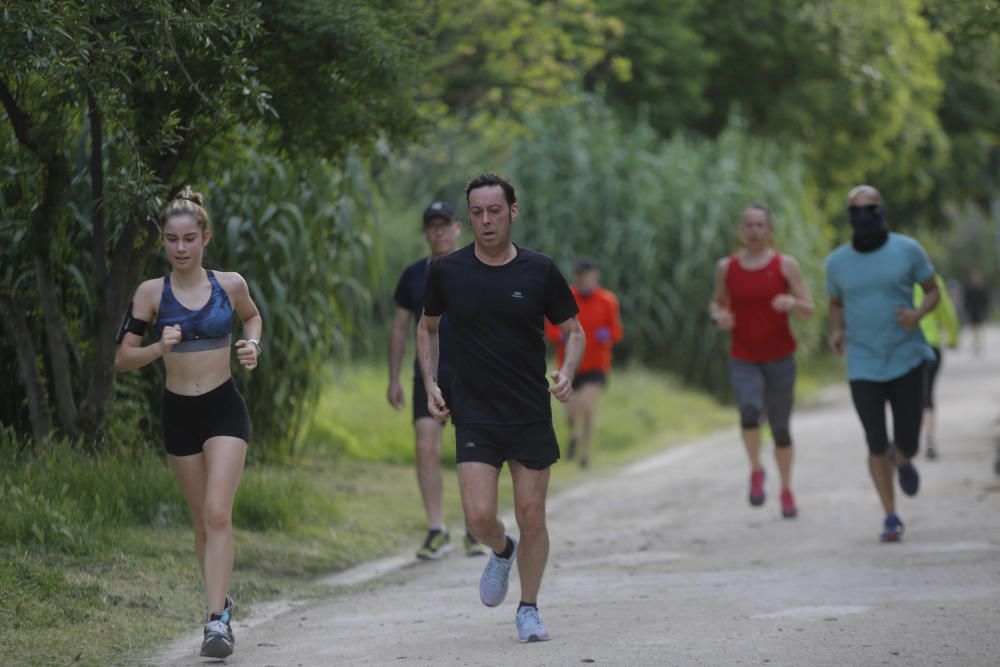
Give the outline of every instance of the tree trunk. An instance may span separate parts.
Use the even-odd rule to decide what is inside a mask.
[[[77,421],[79,432],[86,434],[92,443],[103,426],[107,413],[107,408],[114,386],[115,373],[113,362],[117,346],[114,339],[131,291],[138,282],[138,273],[155,244],[157,236],[152,229],[155,225],[150,222],[143,233],[143,222],[133,221],[119,239],[113,252],[108,279],[100,288],[102,307],[93,353],[92,371],[84,399],[81,403]],[[144,234],[140,247],[134,250],[136,234]]]
[[[32,217],[31,229],[37,289],[45,327],[45,334],[56,402],[57,413],[61,427],[69,434],[75,433],[76,412],[68,341],[62,325],[58,291],[51,265],[51,239],[55,234],[57,211],[64,208],[69,179],[69,170],[64,156],[57,152],[46,156],[46,181],[42,202]]]
[[[43,383],[36,360],[37,355],[23,308],[1,288],[0,290],[0,315],[5,333],[15,348],[20,375],[27,396],[30,420],[35,441],[39,442],[48,436],[53,428],[45,400]]]

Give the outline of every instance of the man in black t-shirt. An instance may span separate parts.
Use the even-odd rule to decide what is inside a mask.
[[[462,226],[451,206],[441,201],[434,201],[423,212],[423,230],[431,254],[407,266],[398,282],[394,295],[396,311],[390,335],[389,350],[389,385],[386,398],[395,409],[400,410],[405,406],[405,393],[400,382],[401,367],[411,323],[421,317],[428,272],[432,260],[454,251]],[[442,503],[443,487],[440,463],[443,423],[430,415],[419,364],[415,361],[412,405],[416,447],[416,462],[418,483],[428,521],[428,533],[423,544],[417,552],[417,557],[424,560],[436,560],[451,551],[450,537],[444,522]],[[439,325],[441,352],[439,368],[439,383],[446,396],[450,395],[452,366],[450,333],[446,318]],[[480,555],[487,552],[467,529],[464,544],[467,555]]]
[[[474,243],[431,263],[422,315],[418,327],[418,353],[428,397],[428,411],[440,421],[451,415],[455,424],[459,483],[468,527],[479,540],[493,550],[480,582],[480,598],[488,606],[498,606],[506,596],[510,567],[518,559],[522,594],[515,621],[521,642],[546,640],[549,636],[538,615],[537,598],[549,548],[544,508],[551,466],[560,456],[552,424],[550,394],[565,403],[572,393],[572,382],[584,348],[584,335],[576,316],[578,307],[565,279],[549,257],[515,246],[510,239],[511,227],[519,212],[514,188],[504,177],[485,173],[466,185],[469,218],[475,235]],[[500,469],[506,460],[511,472],[520,543],[508,534],[497,516],[497,494]],[[450,401],[440,387],[439,340],[440,320],[447,312],[454,348],[454,372]],[[544,318],[561,327],[566,343],[563,366],[552,373],[553,387],[546,380]]]

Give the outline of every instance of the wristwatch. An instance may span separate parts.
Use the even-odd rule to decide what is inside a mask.
[[[248,343],[254,345],[257,351],[257,357],[260,357],[262,354],[262,349],[259,340],[251,338],[246,341]]]

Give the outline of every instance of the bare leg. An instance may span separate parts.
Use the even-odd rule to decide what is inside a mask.
[[[516,461],[511,460],[509,464],[514,485],[515,510],[520,536],[517,559],[521,585],[521,601],[532,603],[536,603],[549,551],[549,536],[547,531],[545,503],[550,475],[550,469],[540,470],[529,469]]]
[[[936,423],[935,413],[933,409],[925,408],[923,414],[923,418],[922,431],[925,435],[925,442],[931,442],[935,441]]]
[[[495,553],[500,554],[506,549],[505,527],[497,516],[497,491],[500,469],[486,463],[474,462],[458,463],[458,472],[460,491],[468,529],[479,542],[491,548]]]
[[[205,558],[206,532],[204,520],[205,493],[207,486],[207,473],[204,454],[200,453],[193,455],[180,457],[168,455],[168,461],[180,486],[193,521],[195,541],[195,551],[204,584],[205,570]]]
[[[753,471],[761,470],[761,465],[760,457],[761,441],[760,428],[742,428],[741,433],[751,467]]]
[[[580,420],[582,424],[581,434],[578,440],[581,466],[590,460],[591,446],[593,435],[597,400],[602,389],[601,385],[594,383],[584,383],[573,395],[578,401]]]
[[[886,514],[895,513],[893,478],[894,474],[893,465],[886,454],[879,455],[869,455],[869,468],[877,492]],[[897,462],[901,464],[905,463],[906,459],[897,452]]]
[[[775,456],[780,478],[782,491],[791,489],[792,466],[794,457],[794,448],[792,444],[787,446],[775,447]]]
[[[416,437],[416,466],[418,483],[429,525],[433,527],[444,527],[444,522],[442,504],[443,486],[440,459],[442,446],[442,424],[431,418],[416,419],[414,426]]]
[[[232,513],[235,496],[243,470],[248,443],[240,439],[227,436],[219,436],[205,441],[204,454],[207,472],[207,481],[203,520],[206,532],[205,567],[205,579],[207,599],[210,612],[218,613],[223,610],[233,568],[234,552],[232,521]]]
[[[567,460],[572,460],[576,455],[576,447],[580,444],[584,437],[584,421],[582,413],[582,405],[581,398],[578,391],[574,391],[566,405],[567,417],[570,430],[571,441],[567,455]]]

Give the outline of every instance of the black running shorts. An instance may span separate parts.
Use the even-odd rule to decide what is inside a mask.
[[[578,375],[573,379],[572,386],[573,390],[577,390],[585,384],[597,384],[603,387],[607,384],[607,375],[604,371],[595,370],[585,372]]]
[[[251,433],[249,415],[244,399],[237,390],[234,380],[230,379],[205,394],[191,396],[176,394],[164,389],[162,408],[162,420],[164,431],[164,443],[167,453],[174,456],[188,456],[201,453],[207,439],[220,436],[229,436],[249,442]]]
[[[456,463],[475,462],[486,463],[500,469],[505,461],[515,460],[530,469],[543,470],[555,463],[560,457],[559,447],[551,422],[540,422],[531,424],[515,425],[456,425]]]

